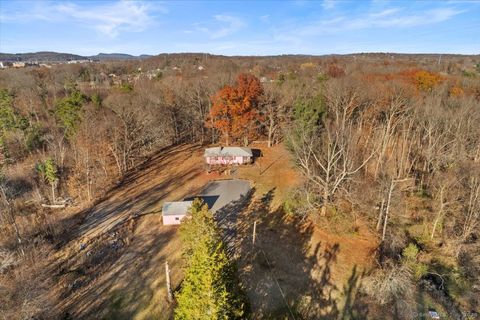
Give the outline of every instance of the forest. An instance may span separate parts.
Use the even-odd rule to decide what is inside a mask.
[[[48,293],[56,276],[49,267],[50,259],[62,246],[75,224],[71,223],[79,212],[92,206],[154,158],[157,153],[174,146],[249,145],[256,143],[266,150],[280,145],[285,148],[302,181],[289,192],[281,207],[284,214],[316,228],[353,238],[364,227],[376,240],[370,268],[365,273],[359,300],[366,305],[368,316],[356,310],[353,302],[350,311],[321,316],[323,311],[299,307],[289,311],[290,316],[299,319],[402,319],[427,318],[417,313],[419,292],[424,292],[443,316],[452,319],[477,319],[480,310],[480,57],[455,55],[357,54],[353,55],[307,56],[231,57],[201,54],[164,54],[141,60],[113,61],[0,70],[0,319],[29,319],[70,318],[53,313],[54,298]],[[213,265],[221,264],[232,273],[207,210],[197,203],[195,208],[207,222],[206,228],[213,236],[197,245],[202,251],[215,244]],[[181,304],[198,289],[185,287],[175,296],[179,305],[174,314],[177,319],[189,319],[188,308]],[[249,318],[247,307],[244,313],[220,313],[206,319]],[[188,263],[199,263],[202,257],[189,253]],[[194,282],[198,273],[187,271],[186,278]],[[193,234],[192,222],[181,227]],[[190,238],[186,245],[195,246]]]

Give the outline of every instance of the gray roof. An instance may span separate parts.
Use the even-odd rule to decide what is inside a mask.
[[[214,147],[210,148],[206,148],[205,151],[204,156],[243,156],[252,157],[253,155],[252,151],[250,148],[244,147]]]
[[[222,148],[220,147],[214,147],[210,148],[206,148],[204,154],[204,156],[216,156],[220,154]]]
[[[193,201],[178,201],[174,202],[165,202],[163,205],[162,210],[162,214],[166,216],[167,215],[183,215],[187,214],[189,209],[191,206]]]

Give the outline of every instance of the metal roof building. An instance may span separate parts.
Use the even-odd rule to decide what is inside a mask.
[[[191,206],[193,201],[178,201],[174,202],[164,202],[162,209],[162,219],[164,225],[169,225],[180,224],[181,220],[187,215],[188,211]]]

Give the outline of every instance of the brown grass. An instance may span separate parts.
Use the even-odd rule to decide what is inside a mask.
[[[123,181],[87,212],[78,212],[78,223],[72,233],[66,235],[59,249],[52,258],[52,273],[56,275],[58,283],[51,293],[58,315],[68,314],[74,318],[103,317],[109,319],[146,319],[153,318],[168,319],[172,308],[166,300],[164,263],[168,260],[171,268],[172,285],[175,289],[181,281],[181,260],[180,243],[176,227],[162,226],[160,211],[163,201],[180,199],[199,189],[208,181],[217,176],[206,174],[203,169],[202,148],[198,146],[184,145],[160,152],[142,167],[126,176]]]
[[[172,287],[177,288],[182,278],[181,245],[176,227],[162,225],[160,212],[163,201],[176,200],[197,192],[211,179],[233,178],[205,172],[203,162],[203,148],[199,146],[184,145],[161,151],[148,162],[129,174],[90,209],[81,211],[72,216],[65,214],[62,226],[67,228],[50,259],[45,274],[53,274],[53,286],[44,299],[53,301],[51,317],[62,317],[68,315],[73,318],[138,319],[169,319],[173,306],[166,301],[164,262],[168,260],[171,269]],[[233,176],[254,181],[254,195],[247,210],[241,213],[238,220],[237,254],[240,279],[250,300],[254,318],[287,317],[292,313],[307,316],[318,312],[327,318],[340,313],[345,296],[357,291],[362,271],[370,266],[375,239],[362,226],[356,235],[338,235],[316,227],[311,223],[284,214],[281,207],[290,190],[301,183],[302,179],[292,163],[289,154],[281,144],[271,148],[262,147],[263,156],[252,165],[235,168]],[[255,248],[251,244],[251,229],[254,219],[258,222],[257,244]]]

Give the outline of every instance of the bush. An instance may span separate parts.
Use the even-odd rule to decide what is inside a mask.
[[[411,273],[410,273],[409,269],[403,266],[398,266],[392,263],[389,263],[383,268],[375,270],[373,274],[365,279],[364,285],[365,283],[364,289],[368,295],[381,305],[384,305],[392,302],[398,299],[404,299],[404,297],[410,295],[412,291]]]
[[[418,257],[420,250],[414,243],[410,243],[402,252],[402,264],[409,268],[415,280],[418,280],[424,276],[428,271],[428,266],[418,261]]]
[[[120,91],[124,93],[129,93],[133,91],[134,89],[133,85],[129,83],[122,83],[120,86]]]

